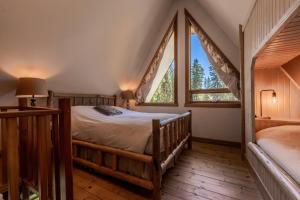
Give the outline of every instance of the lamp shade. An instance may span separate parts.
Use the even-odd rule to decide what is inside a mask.
[[[129,90],[125,90],[127,91],[122,91],[121,94],[122,99],[127,99],[125,100],[134,99],[134,95],[133,91]]]
[[[48,95],[47,87],[46,82],[44,79],[34,78],[20,78],[18,84],[16,92],[16,96],[20,98],[25,97],[47,97]]]

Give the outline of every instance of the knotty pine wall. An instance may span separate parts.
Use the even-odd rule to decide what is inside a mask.
[[[244,51],[245,83],[245,115],[246,125],[245,129],[246,133],[246,143],[253,141],[253,132],[254,128],[253,124],[254,110],[252,102],[252,86],[253,88],[252,75],[251,77],[253,67],[254,59],[256,55],[270,38],[280,27],[300,4],[300,0],[257,0],[250,16],[247,23],[244,27],[244,34],[245,44]]]
[[[262,97],[263,116],[270,116],[271,118],[282,119],[300,119],[300,90],[296,86],[285,74],[280,67],[276,68],[255,69],[255,114],[260,117],[260,91],[264,89],[274,89],[276,92],[276,103],[273,103],[272,98],[272,92],[264,92]]]

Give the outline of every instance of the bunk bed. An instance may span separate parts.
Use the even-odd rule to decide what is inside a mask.
[[[290,200],[295,199],[300,199],[300,190],[299,173],[296,164],[300,162],[295,159],[299,158],[299,147],[295,148],[296,143],[300,141],[300,121],[265,119],[256,119],[256,141],[248,143],[248,160],[260,183],[264,190],[264,194],[267,199]],[[291,128],[293,133],[291,135]]]
[[[93,107],[101,105],[112,106],[117,109],[116,105],[117,97],[97,94],[69,94],[55,93],[49,90],[48,106],[52,107],[56,107],[57,99],[64,98],[68,98],[71,100],[73,129],[76,124],[76,114],[81,118],[88,118],[96,123],[101,125],[105,120],[105,126],[109,126],[116,131],[120,131],[120,127],[126,129],[134,124],[130,118],[134,118],[135,121],[144,120],[142,121],[149,123],[145,126],[150,126],[150,138],[144,151],[136,151],[136,148],[128,148],[133,146],[132,144],[127,148],[123,148],[104,142],[102,135],[102,140],[96,138],[95,134],[102,134],[105,132],[112,137],[113,142],[126,146],[122,138],[130,143],[133,143],[124,137],[124,135],[119,138],[113,135],[118,134],[107,129],[105,130],[101,127],[95,127],[93,124],[94,129],[92,134],[84,139],[84,129],[76,129],[77,134],[73,134],[72,144],[73,150],[73,159],[74,163],[93,169],[97,172],[117,178],[153,191],[153,199],[160,199],[160,190],[163,173],[170,167],[174,165],[175,161],[182,150],[187,145],[190,149],[192,146],[191,137],[192,133],[191,124],[192,116],[191,111],[182,114],[174,115],[167,115],[164,117],[160,117],[156,114],[148,114],[122,110],[128,114],[121,114],[125,120],[115,117],[107,117],[96,113]],[[136,128],[143,126],[135,122]],[[140,137],[135,139],[141,141]],[[87,125],[90,131],[91,126]],[[118,120],[118,124],[113,121]],[[97,140],[101,140],[102,142],[97,142]],[[147,115],[146,119],[144,115]]]

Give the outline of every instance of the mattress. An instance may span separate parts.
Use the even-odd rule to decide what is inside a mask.
[[[139,153],[152,154],[152,119],[165,119],[178,116],[176,114],[154,113],[149,113],[137,112],[118,107],[114,107],[122,112],[122,115],[108,116],[104,115],[95,110],[93,106],[73,106],[71,109],[71,130],[73,139],[85,141],[96,144],[106,145],[112,147],[135,152]],[[144,179],[151,180],[152,174],[152,169],[143,162],[121,157],[118,161],[118,170],[131,175]],[[78,147],[77,150],[78,157],[96,163],[96,157],[97,151],[83,147]],[[112,163],[112,158],[110,154],[104,152],[103,159],[103,166],[111,167]],[[163,134],[161,134],[161,152],[164,152],[163,138]],[[167,167],[172,167],[172,163]]]
[[[257,143],[264,151],[266,153],[285,171],[300,185],[300,126],[292,125],[283,125],[285,126],[280,126],[264,129],[256,133],[256,137]]]
[[[91,143],[104,145],[138,153],[152,154],[152,120],[157,118],[161,120],[177,116],[176,114],[156,113],[147,113],[131,111],[120,107],[114,107],[122,112],[122,115],[107,116],[102,114],[95,110],[93,106],[75,106],[71,108],[71,124],[72,137],[75,139],[86,141]],[[163,141],[161,138],[161,147],[163,147]]]

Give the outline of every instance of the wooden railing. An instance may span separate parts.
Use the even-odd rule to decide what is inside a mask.
[[[59,109],[38,108],[22,106],[4,107],[0,107],[1,133],[1,173],[0,188],[7,188],[9,200],[18,200],[22,195],[22,199],[28,199],[34,193],[38,195],[40,200],[57,199],[73,199],[73,194],[71,148],[70,113],[70,103],[69,99],[61,99],[59,102]]]

